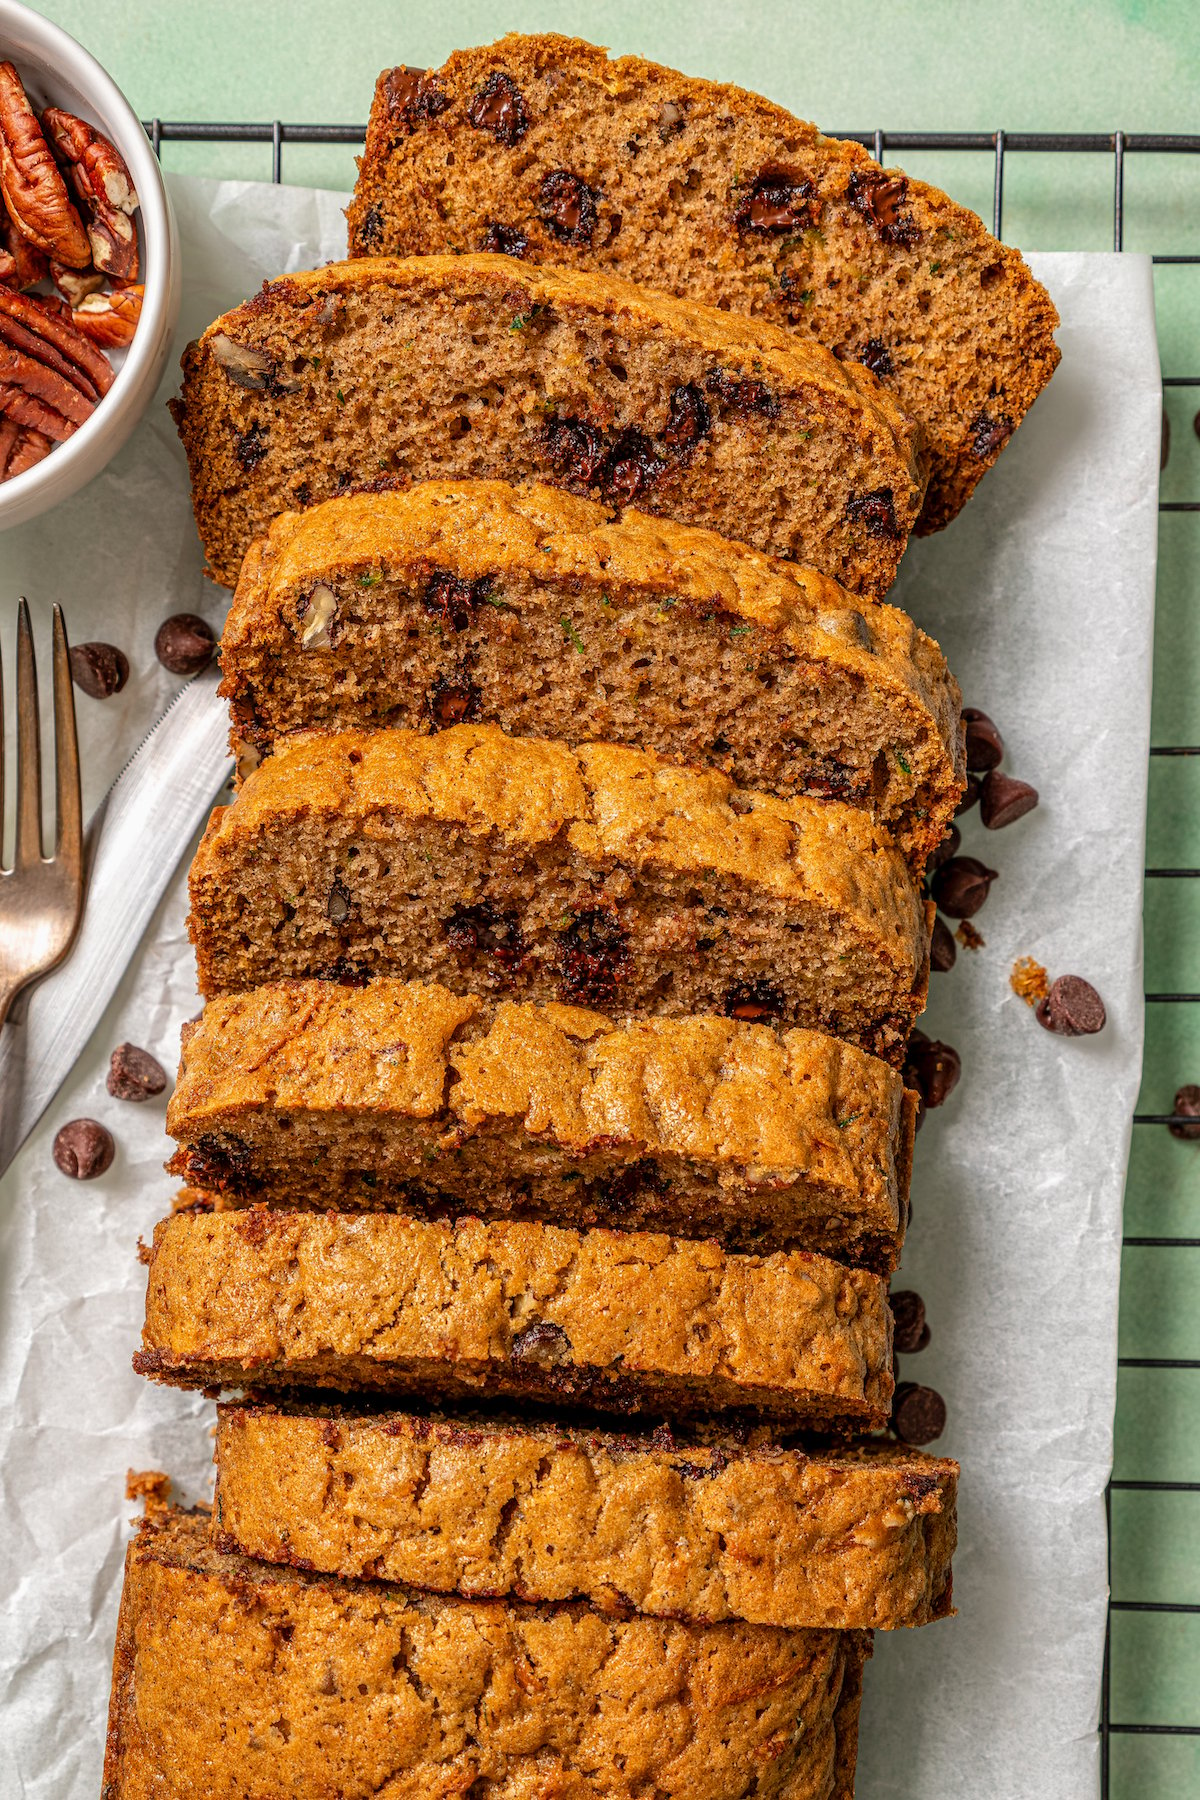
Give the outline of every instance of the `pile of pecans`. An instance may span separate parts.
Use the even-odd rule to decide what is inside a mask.
[[[88,123],[55,106],[36,113],[13,64],[0,64],[0,482],[30,469],[83,424],[111,386],[115,373],[104,349],[127,347],[136,331],[142,304],[137,231],[134,219],[139,203],[125,162],[112,143]]]

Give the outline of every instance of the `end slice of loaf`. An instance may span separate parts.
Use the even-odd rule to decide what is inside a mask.
[[[495,1800],[531,1800],[534,1795],[635,1800],[651,1792],[665,1800],[852,1799],[862,1664],[870,1649],[870,1635],[606,1617],[584,1605],[547,1608],[419,1595],[388,1585],[328,1580],[214,1550],[205,1516],[174,1512],[141,1526],[127,1554],[114,1663],[102,1800],[275,1800],[283,1796],[337,1796],[339,1800],[439,1800],[485,1792]]]
[[[341,1576],[382,1578],[436,1591],[553,1602],[582,1598],[600,1606],[705,1623],[734,1618],[783,1627],[894,1628],[926,1624],[951,1610],[951,1562],[955,1541],[957,1464],[895,1446],[813,1451],[717,1429],[675,1439],[666,1428],[641,1437],[551,1423],[402,1412],[364,1413],[225,1403],[218,1408],[214,1528],[220,1545],[263,1560]]]
[[[742,1023],[713,1016],[616,1022],[595,1012],[559,1005],[490,1004],[440,987],[382,978],[361,988],[317,981],[281,982],[209,1002],[198,1024],[185,1028],[182,1063],[166,1121],[180,1147],[168,1167],[188,1182],[240,1202],[262,1200],[289,1206],[462,1208],[492,1216],[539,1216],[561,1223],[645,1226],[701,1238],[714,1233],[732,1247],[777,1248],[795,1244],[886,1271],[898,1261],[906,1220],[915,1099],[894,1069],[854,1047],[818,1033]]]
[[[173,410],[189,459],[197,524],[213,574],[231,587],[248,546],[279,512],[382,481],[406,485],[432,477],[536,479],[719,531],[818,567],[854,590],[880,598],[888,590],[923,496],[926,476],[920,429],[868,373],[777,327],[579,271],[528,267],[506,256],[452,256],[354,260],[284,277],[216,321],[183,356],[183,391]]]
[[[629,747],[508,737],[495,726],[461,725],[431,736],[404,730],[306,735],[288,740],[245,782],[233,804],[216,809],[192,866],[190,927],[204,996],[247,990],[275,978],[399,976],[633,1014],[684,1016],[709,1012],[827,1031],[898,1064],[926,997],[931,906],[920,894],[899,852],[864,812],[835,802],[777,798],[737,788],[719,771],[681,768]]]
[[[935,530],[955,516],[1058,365],[1056,309],[1015,249],[994,239],[974,213],[893,166],[880,167],[859,144],[830,138],[769,100],[727,84],[695,79],[634,56],[610,59],[602,48],[560,34],[511,35],[489,46],[455,52],[439,70],[390,69],[379,77],[349,223],[352,254],[409,254],[501,247],[528,260],[609,272],[777,323],[870,370],[926,427],[933,470],[918,530]]]
[[[459,1399],[501,1395],[546,1402],[577,1402],[620,1413],[752,1412],[823,1430],[874,1429],[886,1424],[892,1392],[891,1317],[884,1279],[797,1250],[764,1257],[724,1253],[717,1245],[637,1232],[575,1232],[529,1222],[426,1221],[399,1215],[184,1209],[158,1225],[151,1250],[142,1346],[133,1366],[151,1379],[189,1387],[358,1389]]]
[[[960,692],[936,644],[898,609],[852,596],[826,576],[710,532],[626,509],[619,513],[559,489],[482,481],[423,483],[406,492],[347,495],[277,519],[247,553],[222,637],[221,660],[236,750],[251,763],[287,732],[377,725],[436,730],[463,719],[495,722],[512,735],[552,736],[573,745],[601,739],[652,751],[673,761],[721,766],[737,784],[769,792],[832,797],[864,808],[889,831],[919,871],[951,822],[964,782]]]

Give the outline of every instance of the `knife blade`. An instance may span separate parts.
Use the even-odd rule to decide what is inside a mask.
[[[81,1054],[142,940],[167,885],[230,770],[227,709],[217,695],[218,673],[214,667],[190,680],[175,697],[112,785],[87,830],[88,871],[82,923],[67,960],[25,995],[0,1031],[0,1176],[9,1165]]]

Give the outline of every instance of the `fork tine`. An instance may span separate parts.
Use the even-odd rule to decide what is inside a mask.
[[[56,858],[75,882],[80,881],[82,870],[82,806],[76,722],[66,629],[61,607],[56,603],[53,608],[53,674],[56,772]]]
[[[18,609],[17,660],[17,815],[14,868],[30,867],[41,859],[41,762],[36,663],[28,602],[21,597]]]

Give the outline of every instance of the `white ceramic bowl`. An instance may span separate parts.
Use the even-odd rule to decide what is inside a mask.
[[[76,491],[101,470],[129,436],[156,389],[168,354],[180,305],[180,265],[176,227],[158,161],[135,113],[101,65],[63,30],[14,0],[0,0],[0,60],[12,61],[24,81],[36,110],[47,104],[60,105],[96,126],[117,146],[129,168],[141,204],[138,218],[144,297],[139,325],[128,350],[111,354],[118,371],[112,386],[85,424],[34,467],[0,485],[0,528],[30,519]]]

